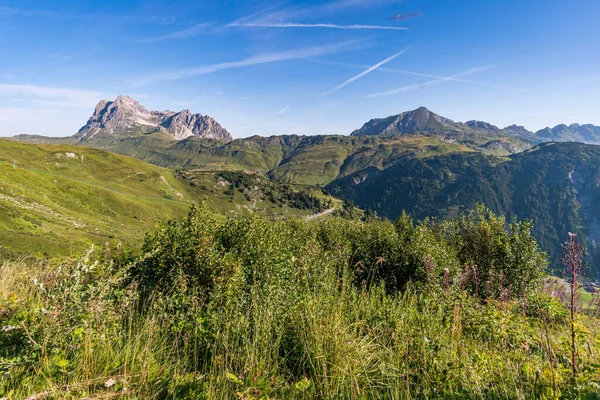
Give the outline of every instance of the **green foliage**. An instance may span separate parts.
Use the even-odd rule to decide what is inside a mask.
[[[518,398],[553,398],[553,394],[584,398],[599,390],[600,320],[581,314],[577,338],[580,349],[580,379],[575,386],[569,380],[568,330],[564,305],[532,288],[522,296],[517,286],[522,282],[509,274],[533,274],[533,264],[523,263],[517,255],[528,254],[540,272],[544,266],[543,256],[532,246],[526,227],[505,231],[499,219],[482,208],[458,221],[414,223],[408,215],[402,215],[394,224],[373,217],[366,220],[334,218],[314,224],[299,220],[273,221],[254,215],[237,220],[218,219],[204,208],[191,210],[186,218],[159,224],[147,235],[141,255],[128,264],[102,249],[37,273],[37,285],[31,285],[31,277],[11,273],[26,270],[22,264],[4,263],[0,276],[0,311],[0,326],[19,326],[19,333],[0,331],[0,343],[16,343],[1,349],[0,395],[11,398],[44,397],[205,398]],[[503,267],[507,277],[503,287],[512,288],[512,298],[494,292],[484,300],[463,284],[465,258],[497,270]],[[488,235],[478,239],[476,231]]]
[[[216,256],[212,248],[212,236],[217,225],[213,215],[205,211],[200,211],[192,205],[187,217],[181,221],[171,220],[163,224],[159,224],[154,230],[147,234],[142,250],[144,256],[133,264],[132,272],[144,291],[151,292],[155,291],[168,294],[184,290],[188,286],[203,292],[211,289],[214,275],[219,273],[214,262]]]
[[[546,255],[539,250],[537,242],[531,235],[532,225],[527,221],[511,223],[508,228],[504,217],[498,217],[480,204],[476,209],[456,220],[452,220],[441,223],[439,228],[444,236],[456,251],[459,261],[463,265],[470,266],[469,284],[472,291],[477,290],[476,295],[482,297],[499,297],[505,295],[510,297],[518,291],[520,293],[537,287],[547,264]],[[507,290],[506,294],[500,293]]]
[[[331,198],[326,198],[323,192],[317,195],[310,192],[317,188],[303,187],[297,184],[295,188],[288,184],[278,184],[256,175],[247,174],[242,172],[227,171],[216,174],[230,184],[227,193],[233,197],[234,189],[249,197],[258,190],[261,193],[259,197],[261,201],[268,199],[270,202],[279,206],[286,206],[297,209],[304,210],[310,210],[318,213],[323,211],[327,208],[333,206],[333,202]]]

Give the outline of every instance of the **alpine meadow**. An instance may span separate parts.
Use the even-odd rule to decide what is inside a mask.
[[[388,0],[259,0],[251,2],[82,1],[0,0],[0,400],[107,399],[582,399],[600,399],[600,83],[596,67],[600,61],[599,5],[587,0],[564,2]]]

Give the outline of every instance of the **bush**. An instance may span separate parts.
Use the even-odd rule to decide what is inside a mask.
[[[142,249],[143,256],[136,261],[131,269],[132,279],[136,280],[145,293],[157,292],[170,294],[190,288],[198,295],[208,296],[214,285],[214,278],[219,275],[219,261],[221,256],[214,245],[214,235],[219,225],[212,214],[205,210],[192,206],[186,218],[180,221],[174,220],[159,224],[154,230],[147,234]]]
[[[98,252],[41,275],[33,289],[7,294],[13,289],[32,285],[14,284],[5,273],[0,275],[0,323],[22,327],[0,332],[1,395],[13,398],[115,397],[134,398],[292,398],[553,398],[562,395],[592,396],[599,386],[600,320],[582,315],[578,327],[580,379],[575,387],[568,379],[569,352],[564,305],[533,289],[520,296],[521,272],[534,279],[545,264],[524,226],[505,230],[499,220],[481,209],[459,221],[424,221],[416,224],[405,214],[394,223],[372,217],[365,221],[334,218],[317,223],[295,220],[272,222],[254,215],[238,220],[218,220],[204,208],[192,208],[186,219],[158,224],[146,237],[142,254],[129,265]],[[502,288],[510,288],[515,301],[494,291],[474,291],[473,275],[466,280],[464,264],[480,263],[482,270],[506,273]],[[499,283],[482,273],[483,282]],[[539,263],[526,262],[525,254]]]
[[[436,228],[455,251],[461,264],[467,267],[465,271],[466,283],[471,291],[480,297],[511,298],[524,295],[525,291],[535,289],[538,285],[547,268],[547,259],[531,234],[532,225],[529,221],[506,223],[505,218],[497,216],[480,204],[477,209],[455,220],[445,220]]]

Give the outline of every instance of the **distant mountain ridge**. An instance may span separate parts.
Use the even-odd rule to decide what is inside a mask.
[[[211,117],[198,114],[193,114],[187,109],[177,113],[172,111],[149,111],[137,101],[128,96],[117,96],[116,101],[109,101],[103,100],[98,103],[93,114],[88,121],[75,136],[78,142],[92,139],[98,135],[117,135],[137,129],[152,132],[161,130],[177,140],[185,139],[191,136],[227,142],[232,140],[231,134]]]
[[[417,135],[433,136],[448,143],[457,143],[475,150],[497,155],[506,155],[518,153],[538,144],[551,141],[561,142],[572,141],[590,144],[600,144],[600,127],[589,124],[558,125],[553,128],[547,128],[534,132],[515,124],[502,128],[484,121],[472,120],[465,122],[458,122],[439,115],[422,106],[414,110],[383,118],[376,118],[367,122],[360,128],[353,131],[349,136],[376,136],[387,137],[399,135]],[[19,135],[11,138],[16,141],[35,143],[60,143],[84,145],[99,148],[108,148],[119,153],[129,154],[119,150],[119,141],[130,138],[138,138],[142,135],[159,132],[165,134],[163,140],[180,141],[192,138],[205,139],[220,143],[228,143],[233,141],[231,134],[210,116],[195,114],[186,109],[179,112],[169,111],[151,111],[129,96],[120,95],[114,101],[102,100],[97,104],[93,113],[84,126],[75,135],[64,138],[47,137],[36,135]],[[142,140],[136,142],[146,145],[146,141]]]
[[[350,173],[371,167],[385,169],[404,158],[412,158],[449,152],[476,152],[503,157],[522,152],[548,140],[563,141],[578,140],[593,144],[598,130],[592,125],[561,125],[534,133],[521,126],[512,125],[502,129],[487,122],[475,120],[457,122],[434,113],[424,107],[385,118],[373,119],[347,136],[331,135],[310,136],[282,135],[268,138],[257,136],[233,140],[230,134],[212,118],[184,110],[179,112],[169,111],[150,111],[129,96],[119,96],[113,101],[100,101],[89,119],[76,135],[65,138],[49,138],[32,135],[23,135],[11,138],[20,142],[72,144],[106,150],[136,158],[164,167],[183,169],[207,169],[245,170],[265,174],[273,179],[292,183],[325,184]]]
[[[432,112],[423,106],[417,109],[385,118],[373,119],[364,124],[361,128],[352,132],[350,136],[388,136],[414,134],[432,135],[449,143],[457,142],[478,150],[498,153],[513,154],[529,148],[537,142],[527,135],[513,135],[508,131],[503,130],[487,122],[473,120],[463,123],[455,121]]]
[[[560,142],[578,142],[590,144],[600,144],[600,126],[589,124],[573,124],[569,125],[561,124],[552,128],[548,127],[536,132],[529,131],[525,127],[514,124],[501,129],[496,126],[486,122],[473,120],[462,123],[441,116],[432,112],[423,106],[418,109],[387,117],[373,119],[364,124],[361,128],[352,132],[350,136],[390,136],[402,134],[413,134],[418,133],[442,136],[448,139],[469,135],[475,137],[479,136],[481,140],[489,139],[491,143],[479,143],[482,148],[494,147],[495,141],[502,138],[512,138],[533,145],[551,141]]]
[[[579,125],[581,124],[572,124],[568,126],[564,124],[560,124],[553,128],[546,128],[539,131],[535,134],[543,141],[568,141],[581,142],[591,144],[600,144],[600,126],[596,126],[589,124]]]
[[[456,124],[455,122],[431,112],[426,107],[421,107],[415,110],[402,113],[398,115],[382,118],[373,119],[368,122],[361,128],[351,133],[351,136],[364,136],[368,135],[389,136],[400,134],[409,134],[419,132],[428,132],[433,133],[445,128],[454,128]]]

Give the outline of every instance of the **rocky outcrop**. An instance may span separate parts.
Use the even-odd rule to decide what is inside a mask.
[[[75,137],[78,143],[109,135],[129,136],[133,133],[148,133],[160,130],[163,131],[178,141],[192,136],[208,139],[212,139],[225,142],[230,142],[232,138],[228,131],[211,117],[198,114],[193,114],[188,110],[184,110],[178,113],[171,111],[150,111],[137,101],[128,96],[119,96],[113,101],[102,100],[98,103],[92,115]]]
[[[163,130],[176,139],[181,140],[193,136],[228,142],[232,140],[229,132],[213,119],[211,117],[198,114],[193,114],[186,109],[165,119],[160,125],[159,129]]]

